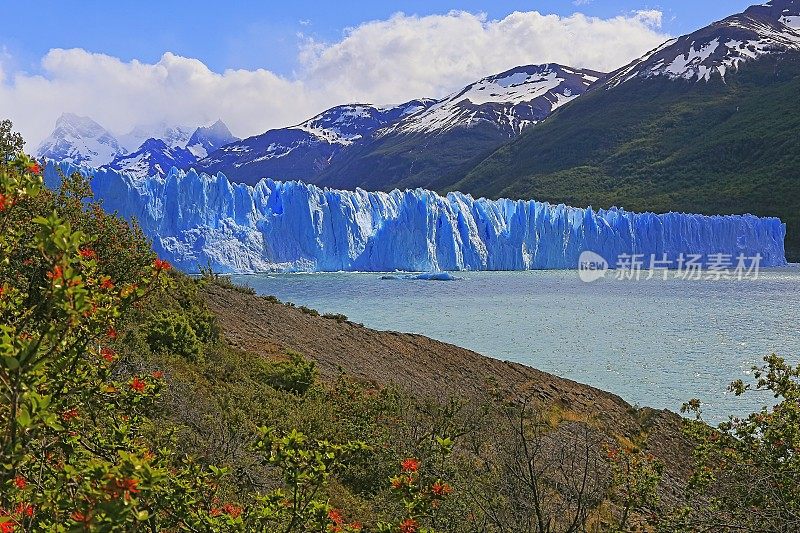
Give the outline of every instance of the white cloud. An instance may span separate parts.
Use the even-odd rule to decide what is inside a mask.
[[[488,20],[484,15],[460,12],[421,17],[396,14],[387,20],[373,21],[347,30],[339,42],[326,43],[302,36],[298,57],[299,69],[290,79],[265,70],[229,70],[222,73],[213,72],[200,61],[166,52],[156,64],[124,60],[79,49],[53,49],[41,60],[42,73],[35,75],[2,67],[11,63],[0,54],[0,117],[10,117],[33,147],[51,131],[55,120],[64,110],[90,116],[112,131],[122,133],[139,124],[165,120],[178,124],[194,125],[222,118],[236,135],[247,136],[300,121],[334,104],[357,101],[380,103],[397,102],[419,97],[438,97],[486,75],[524,64],[550,62],[606,70],[617,68],[664,41],[667,36],[659,32],[661,12],[641,11],[604,20],[577,14],[566,17],[529,12],[515,12],[500,20]]]

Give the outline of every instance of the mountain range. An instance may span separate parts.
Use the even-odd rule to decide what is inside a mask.
[[[337,106],[295,126],[271,130],[243,140],[235,139],[220,121],[206,130],[205,142],[190,142],[187,128],[141,127],[118,139],[90,119],[64,114],[36,155],[144,175],[163,174],[172,166],[224,173],[233,180],[252,184],[264,177],[284,180],[295,179],[335,188],[378,190],[423,187],[442,192],[457,190],[479,196],[527,198],[604,208],[615,205],[634,210],[685,211],[709,214],[751,212],[756,215],[781,217],[789,227],[786,246],[789,259],[800,260],[800,113],[796,104],[800,86],[800,0],[771,0],[668,42],[609,74],[554,64],[522,66],[480,79],[441,99],[422,98],[393,106],[358,104]]]
[[[79,116],[72,113],[64,113],[57,119],[54,131],[37,147],[36,154],[38,158],[69,162],[79,165],[123,171],[139,177],[158,175],[163,176],[173,167],[187,168],[196,164],[198,160],[226,145],[239,139],[231,134],[226,125],[220,119],[210,126],[193,128],[169,125],[165,122],[149,125],[138,125],[125,135],[116,136],[89,117]]]

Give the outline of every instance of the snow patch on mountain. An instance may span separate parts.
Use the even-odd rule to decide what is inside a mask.
[[[188,150],[179,146],[173,147],[168,146],[164,140],[158,139],[148,139],[134,153],[117,156],[110,164],[103,167],[128,174],[137,178],[146,178],[150,176],[165,176],[173,167],[188,169],[196,160],[193,154]]]
[[[222,120],[218,120],[210,126],[197,128],[187,142],[186,148],[191,152],[196,159],[202,159],[215,150],[233,142],[241,140],[234,136]]]
[[[460,127],[470,127],[479,122],[491,122],[508,131],[509,135],[518,134],[524,128],[545,118],[554,110],[582,94],[603,73],[582,69],[574,69],[555,64],[520,66],[502,73],[484,78],[442,99],[425,111],[412,115],[381,134],[392,132],[411,133],[437,133]]]

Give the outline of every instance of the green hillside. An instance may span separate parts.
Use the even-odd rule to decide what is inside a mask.
[[[763,216],[777,216],[787,223],[787,259],[800,260],[800,75],[800,56],[784,55],[764,58],[727,75],[724,82],[718,77],[709,82],[673,81],[661,78],[631,81],[609,90],[599,87],[559,110],[551,117],[483,160],[449,189],[490,197],[533,198],[579,206],[609,207],[616,204],[630,210],[683,211],[708,214],[749,212]]]

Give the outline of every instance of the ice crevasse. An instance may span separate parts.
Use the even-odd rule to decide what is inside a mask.
[[[582,251],[595,251],[613,265],[620,254],[654,254],[674,260],[681,254],[720,254],[761,256],[761,266],[786,265],[784,249],[785,226],[778,218],[761,218],[751,215],[702,216],[678,213],[632,213],[622,209],[594,210],[533,201],[473,199],[470,195],[454,192],[445,196],[423,189],[387,192],[345,191],[327,189],[299,182],[282,182],[265,179],[253,186],[231,182],[221,173],[213,176],[173,168],[165,177],[137,178],[111,170],[98,170],[49,161],[45,167],[45,183],[52,188],[60,184],[60,175],[77,171],[92,176],[91,189],[107,211],[136,219],[160,256],[188,273],[210,264],[215,271],[245,273],[269,271],[397,271],[575,269]]]

